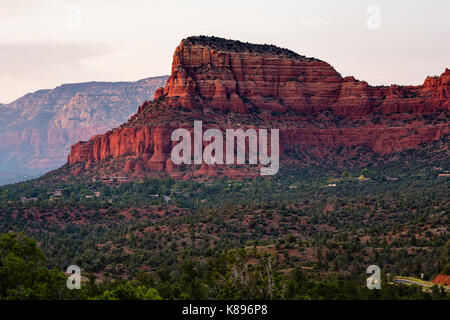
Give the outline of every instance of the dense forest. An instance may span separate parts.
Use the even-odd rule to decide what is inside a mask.
[[[169,178],[154,178],[122,183],[118,181],[107,183],[80,180],[48,182],[52,172],[43,178],[0,188],[0,229],[1,237],[0,298],[5,299],[448,299],[449,295],[444,287],[406,285],[393,281],[397,277],[412,277],[430,281],[439,274],[450,274],[449,201],[450,180],[443,174],[449,169],[448,150],[437,144],[431,144],[418,151],[404,151],[389,161],[362,168],[334,169],[324,166],[282,169],[277,176],[244,180],[176,181]],[[81,290],[67,290],[64,272],[69,265],[77,265],[82,269],[83,282]],[[381,268],[383,278],[381,291],[366,289],[366,267],[374,264]]]
[[[66,285],[67,275],[55,269],[50,269],[45,266],[46,258],[33,239],[28,238],[22,234],[8,233],[0,236],[0,253],[2,258],[0,266],[0,299],[79,299],[102,300],[150,300],[173,299],[320,299],[448,299],[449,295],[443,288],[436,285],[426,292],[416,286],[387,283],[381,290],[369,290],[358,281],[358,277],[339,275],[329,275],[316,279],[306,275],[300,267],[296,267],[287,275],[276,270],[276,263],[271,254],[260,254],[253,250],[231,250],[215,258],[208,258],[203,261],[196,261],[189,259],[171,267],[163,267],[153,274],[139,270],[132,280],[120,279],[97,282],[95,275],[89,274],[84,280],[80,290],[69,290]]]

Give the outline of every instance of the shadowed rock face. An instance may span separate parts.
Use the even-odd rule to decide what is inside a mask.
[[[170,133],[178,127],[192,128],[194,120],[202,120],[208,127],[229,128],[280,128],[281,153],[288,158],[291,152],[297,151],[303,154],[306,162],[333,156],[339,162],[359,161],[357,149],[362,147],[376,155],[384,155],[410,148],[416,148],[421,143],[439,139],[450,132],[448,121],[448,113],[450,106],[450,70],[446,69],[440,77],[428,77],[422,86],[381,86],[373,87],[352,77],[343,78],[331,65],[317,59],[304,57],[288,50],[266,45],[255,45],[217,38],[192,37],[183,40],[176,49],[173,57],[172,72],[164,88],[156,90],[154,101],[144,103],[127,123],[113,130],[72,146],[67,162],[81,172],[96,175],[120,173],[138,176],[152,175],[156,172],[167,172],[175,178],[187,178],[202,174],[213,176],[223,169],[223,174],[236,175],[236,170],[219,166],[214,168],[204,165],[194,171],[180,172],[170,161],[171,140]],[[101,170],[91,164],[103,162]],[[251,174],[243,169],[242,175]],[[334,153],[338,149],[345,152]]]
[[[138,106],[152,97],[156,89],[165,83],[167,76],[144,79],[136,82],[119,82],[115,83],[101,82],[95,82],[72,84],[65,84],[51,90],[41,90],[27,95],[7,105],[0,105],[0,167],[10,179],[11,172],[19,172],[33,174],[44,172],[64,164],[71,145],[81,139],[87,139],[94,135],[104,132],[128,120],[136,111]]]

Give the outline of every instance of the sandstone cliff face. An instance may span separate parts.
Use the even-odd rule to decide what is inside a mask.
[[[167,97],[180,97],[183,105],[190,108],[196,108],[199,96],[203,105],[211,101],[213,106],[223,110],[244,113],[253,108],[269,109],[275,111],[283,111],[291,109],[297,112],[316,112],[328,107],[336,102],[343,79],[330,65],[320,60],[304,57],[283,51],[273,52],[233,51],[230,44],[231,50],[225,50],[205,42],[194,43],[190,40],[184,40],[175,51],[173,59],[172,73],[163,92]]]
[[[218,40],[187,39],[181,42],[174,53],[171,75],[164,89],[157,92],[156,96],[179,97],[183,106],[193,108],[203,105],[212,105],[223,110],[245,113],[254,107],[282,112],[289,110],[312,113],[318,112],[331,107],[336,113],[353,116],[359,116],[377,112],[388,114],[396,112],[434,112],[449,109],[449,86],[450,70],[446,70],[440,77],[428,77],[422,86],[411,86],[405,87],[393,85],[389,87],[372,87],[363,81],[358,81],[353,77],[342,78],[328,63],[316,59],[303,57],[287,50],[280,49],[272,51],[257,47],[246,50],[245,45],[237,45],[231,42],[217,44]]]
[[[19,172],[33,174],[44,172],[62,165],[65,161],[71,145],[81,139],[87,139],[94,135],[104,132],[122,123],[135,113],[139,105],[152,97],[156,89],[165,83],[168,77],[156,77],[133,82],[104,83],[96,82],[63,85],[51,90],[41,90],[23,97],[10,104],[0,106],[0,168],[6,172]]]
[[[198,174],[213,175],[223,169],[232,176],[236,173],[229,168],[196,168],[197,172],[180,173],[170,160],[170,134],[177,127],[192,128],[194,120],[202,120],[211,127],[226,128],[236,128],[263,127],[280,129],[281,153],[286,155],[298,149],[322,159],[335,149],[363,147],[381,155],[416,147],[421,143],[439,139],[450,132],[448,121],[450,74],[448,68],[440,77],[428,77],[422,86],[405,86],[373,87],[352,77],[343,78],[328,64],[317,59],[303,57],[291,51],[270,46],[254,45],[216,38],[194,37],[183,40],[174,53],[171,75],[164,88],[156,90],[154,101],[144,103],[127,123],[113,130],[72,146],[67,163],[77,166],[82,171],[91,168],[92,164],[113,159],[122,160],[115,166],[111,166],[110,175],[119,172],[132,175],[138,165],[139,176],[165,171],[177,178]],[[343,161],[349,160],[342,154]]]

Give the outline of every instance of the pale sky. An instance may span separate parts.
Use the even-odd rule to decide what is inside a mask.
[[[296,0],[258,1],[240,0],[205,1],[99,0],[0,0],[0,103],[8,103],[27,93],[67,83],[90,81],[133,81],[152,76],[169,74],[174,50],[182,39],[191,35],[210,35],[257,43],[266,43],[288,48],[303,55],[316,57],[329,63],[344,76],[352,75],[373,85],[384,84],[422,84],[427,75],[440,75],[450,64],[450,0],[423,1],[345,0]]]

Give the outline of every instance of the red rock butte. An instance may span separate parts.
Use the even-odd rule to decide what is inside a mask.
[[[216,176],[223,169],[228,176],[239,175],[236,169],[203,165],[192,171],[179,170],[170,160],[170,152],[173,144],[170,139],[171,132],[178,127],[193,128],[193,120],[203,120],[204,127],[227,128],[280,128],[280,152],[287,159],[292,152],[300,152],[304,163],[315,162],[332,157],[336,162],[363,161],[360,151],[367,150],[381,156],[406,149],[416,148],[422,143],[440,139],[450,132],[448,121],[450,78],[450,70],[446,69],[442,75],[426,78],[422,86],[370,86],[367,82],[357,80],[353,77],[342,77],[331,65],[318,59],[305,57],[289,50],[269,45],[258,45],[212,37],[197,36],[184,39],[176,49],[173,58],[171,74],[164,88],[157,89],[153,101],[146,101],[128,122],[117,128],[72,146],[68,161],[76,174],[87,172],[98,176],[119,172],[129,176],[143,176],[158,173],[168,173],[175,178],[188,178],[198,175]]]

